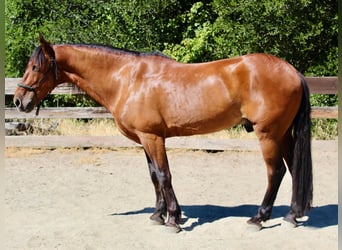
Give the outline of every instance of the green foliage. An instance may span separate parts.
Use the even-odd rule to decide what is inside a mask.
[[[201,62],[206,61],[213,60],[212,53],[212,49],[210,41],[213,38],[211,20],[214,20],[208,10],[211,6],[208,4],[204,4],[201,2],[197,2],[191,7],[189,11],[181,15],[181,20],[185,28],[183,34],[183,40],[178,44],[171,44],[165,43],[164,53],[168,54],[174,58],[178,61],[186,63],[187,62]]]
[[[319,107],[330,106],[338,106],[338,97],[337,95],[329,94],[313,94],[310,96],[310,100],[311,106]]]
[[[337,119],[312,119],[312,137],[319,140],[328,140],[337,139],[338,137],[338,123]]]
[[[130,1],[122,0],[113,1],[105,0],[93,0],[89,1],[75,0],[61,0],[57,2],[50,0],[7,0],[5,14],[6,36],[6,77],[18,77],[22,75],[29,57],[33,50],[37,46],[39,33],[44,34],[47,39],[55,43],[94,43],[109,44],[118,47],[142,51],[163,50],[164,43],[181,41],[181,35],[178,17],[191,2],[184,3],[180,1],[171,0],[151,0],[147,1],[135,0]]]
[[[51,95],[44,99],[42,103],[43,108],[44,107],[49,107],[53,106],[58,107],[92,107],[99,106],[99,104],[93,100],[93,99],[88,96],[83,94],[75,95],[67,95],[63,94],[65,95]]]
[[[312,0],[266,0],[262,1],[252,0],[214,0],[209,4],[195,3],[189,11],[183,15],[184,22],[187,26],[183,33],[183,40],[179,43],[167,45],[165,52],[178,60],[186,62],[194,62],[211,60],[257,52],[270,53],[285,59],[294,65],[302,73],[314,75],[337,75],[338,56],[337,51],[337,1],[331,0],[316,1]]]

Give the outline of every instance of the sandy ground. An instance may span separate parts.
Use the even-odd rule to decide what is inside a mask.
[[[291,228],[282,222],[282,216],[286,214],[291,196],[291,180],[287,172],[280,189],[271,220],[264,224],[264,228],[258,232],[249,230],[246,222],[250,216],[254,215],[262,199],[266,183],[266,172],[260,152],[227,152],[209,153],[202,151],[180,150],[173,149],[168,151],[175,191],[182,208],[184,220],[182,232],[177,234],[168,232],[164,226],[151,225],[149,217],[153,210],[155,196],[144,155],[140,149],[100,150],[96,149],[80,150],[29,150],[10,149],[6,151],[5,211],[6,249],[188,249],[330,249],[338,249],[338,227],[337,210],[338,198],[338,187],[337,140],[329,143],[320,150],[313,151],[314,171],[314,208],[302,226],[295,228]]]

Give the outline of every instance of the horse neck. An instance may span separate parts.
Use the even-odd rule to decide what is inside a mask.
[[[108,109],[112,114],[119,97],[118,89],[122,89],[122,85],[127,84],[129,75],[127,72],[132,72],[132,67],[134,67],[133,61],[131,56],[123,56],[119,54],[111,53],[86,47],[82,47],[74,45],[55,45],[54,49],[56,56],[56,60],[62,75],[61,82],[69,82],[76,85],[99,103]]]

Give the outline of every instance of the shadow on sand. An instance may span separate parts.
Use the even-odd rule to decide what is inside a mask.
[[[212,205],[184,205],[186,206],[181,206],[185,219],[183,223],[187,220],[192,219],[197,219],[197,221],[186,227],[182,227],[183,230],[190,231],[196,227],[207,223],[211,223],[218,220],[229,217],[246,217],[246,221],[256,213],[259,206],[255,205],[243,205],[232,207],[228,207]],[[321,228],[338,225],[338,204],[331,204],[329,205],[314,207],[308,215],[309,219],[303,223],[303,226],[318,228]],[[113,213],[112,216],[143,214],[152,214],[155,209],[151,207],[150,207],[139,210],[120,213]],[[272,218],[277,218],[285,216],[289,210],[289,206],[275,206],[273,209]]]

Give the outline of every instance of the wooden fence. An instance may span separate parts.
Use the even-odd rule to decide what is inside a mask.
[[[18,145],[32,147],[42,146],[45,147],[64,146],[64,147],[69,145],[73,147],[79,146],[86,147],[102,146],[104,145],[110,147],[131,146],[136,144],[134,144],[116,137],[111,138],[95,137],[72,137],[72,141],[59,136],[49,137],[50,143],[45,136],[44,143],[42,137],[35,137],[36,143],[32,143],[32,136],[6,136],[5,141],[7,146],[16,146]],[[41,108],[38,118],[34,115],[35,112],[27,113],[19,112],[14,108],[5,107],[5,119],[13,119],[52,118],[56,119],[73,118],[114,118],[102,107],[85,107],[81,108],[75,107],[51,108]],[[306,77],[306,78],[311,94],[338,94],[338,77]],[[338,118],[338,107],[312,107],[311,118]],[[86,94],[74,85],[68,83],[60,85],[53,90],[51,94]],[[14,92],[20,79],[18,78],[5,78],[5,95],[13,95]],[[213,149],[218,147],[216,146],[209,143],[210,148]],[[61,143],[61,141],[66,141],[66,143]],[[197,148],[203,149],[199,145]],[[220,145],[218,148],[222,148]],[[109,143],[105,141],[110,141]]]

